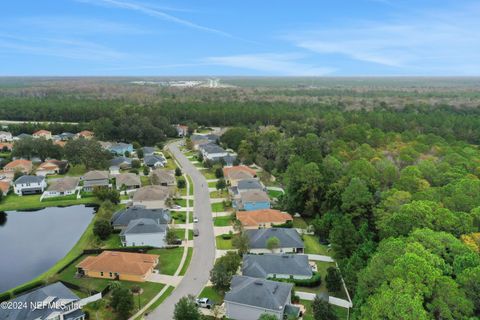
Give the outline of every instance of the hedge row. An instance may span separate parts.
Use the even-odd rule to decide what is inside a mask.
[[[0,302],[6,301],[11,299],[11,293],[9,292],[3,292],[5,293],[1,293],[0,296]]]
[[[286,282],[295,284],[296,286],[309,287],[313,287],[320,286],[322,281],[321,276],[321,274],[317,272],[314,272],[311,278],[307,279],[295,279],[291,278],[287,279],[270,277],[269,280],[271,280],[281,282]]]
[[[44,284],[43,280],[38,280],[26,284],[15,289],[12,293],[15,296],[17,296],[25,292],[30,291],[39,287],[43,286]]]

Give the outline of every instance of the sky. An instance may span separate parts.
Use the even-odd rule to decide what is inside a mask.
[[[210,0],[16,0],[3,2],[0,6],[0,76],[227,76],[480,76],[480,1],[461,0]]]

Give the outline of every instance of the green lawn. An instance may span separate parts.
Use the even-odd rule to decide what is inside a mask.
[[[214,226],[218,227],[222,227],[231,225],[232,224],[232,220],[230,216],[221,216],[223,217],[218,217],[214,218]]]
[[[314,320],[312,310],[312,302],[314,301],[300,300],[300,304],[304,305],[306,309],[306,313],[303,316],[303,320]],[[347,309],[332,305],[333,308],[339,320],[346,320],[348,315],[348,311]]]
[[[118,233],[114,233],[110,235],[108,239],[104,241],[104,247],[107,248],[111,249],[112,248],[119,248],[123,247],[121,242],[120,237]]]
[[[179,275],[181,276],[185,275],[186,272],[190,264],[192,258],[193,252],[193,248],[191,247],[189,247],[187,252],[187,256],[184,265],[183,265]]]
[[[171,295],[171,294],[175,288],[176,287],[170,286],[169,286],[159,299],[158,299],[149,307],[145,313],[146,314],[147,314],[157,308],[167,297]],[[141,315],[140,317],[136,318],[136,320],[138,320],[143,319]]]
[[[186,207],[187,205],[187,200],[185,199],[176,199],[174,200],[175,204],[176,204],[182,207]]]
[[[85,204],[93,204],[98,203],[98,200],[94,198],[68,199],[64,199],[56,198],[50,201],[40,202],[40,195],[36,195],[20,196],[14,194],[10,194],[1,201],[0,207],[0,211],[26,210],[35,209],[39,209],[47,207],[58,206],[67,206]]]
[[[189,195],[194,195],[194,185],[192,180],[190,176],[188,174],[187,177],[187,181],[188,179],[190,189],[189,190]]]
[[[343,294],[337,294],[329,293],[327,287],[326,289],[325,277],[327,273],[327,269],[330,267],[335,267],[335,263],[321,262],[317,262],[317,267],[318,271],[321,275],[322,281],[320,286],[313,287],[309,287],[295,286],[295,290],[298,291],[308,292],[313,293],[327,293],[330,295],[340,298],[344,298]]]
[[[213,302],[216,304],[221,305],[223,302],[223,296],[212,287],[206,286],[199,295],[199,297],[204,298],[208,298]]]
[[[140,178],[142,186],[144,186],[151,185],[150,178],[147,176],[140,176]]]
[[[216,237],[216,246],[218,250],[233,250],[232,239],[227,239],[229,240],[223,239],[221,235],[220,235]]]
[[[214,203],[211,205],[212,209],[212,212],[221,212],[226,211],[226,207],[224,206],[223,202],[219,202],[221,203]]]
[[[215,181],[213,182],[208,182],[208,187],[211,188],[216,188],[216,182]]]
[[[210,198],[224,198],[228,197],[228,191],[226,190],[218,190],[210,192]]]
[[[270,198],[277,198],[282,195],[285,194],[281,191],[273,190],[268,190],[267,192]]]
[[[308,225],[306,221],[302,218],[300,217],[296,217],[294,218],[293,219],[293,226],[294,228],[307,229]]]
[[[175,222],[176,223],[178,224],[183,223],[187,223],[186,220],[186,212],[184,211],[171,211],[170,213],[173,220],[174,218]],[[189,219],[188,223],[194,222],[193,221],[193,213],[190,213],[189,215]]]
[[[87,171],[86,167],[83,165],[72,165],[74,166],[70,166],[70,167],[66,174],[68,176],[80,176],[84,175]]]
[[[150,254],[159,254],[159,263],[156,268],[162,274],[170,275],[174,275],[180,263],[183,253],[183,247],[176,247],[178,248],[164,249],[154,249],[147,252]]]
[[[304,235],[303,238],[304,243],[305,247],[305,253],[308,254],[317,254],[322,255],[331,256],[332,253],[327,250],[328,248],[324,245],[320,244],[317,237],[316,236],[308,235]]]
[[[205,177],[207,179],[217,179],[216,175],[215,177],[215,173],[212,169],[208,169],[206,170],[202,170],[201,172]]]
[[[184,238],[185,240],[185,229],[176,228],[175,230],[175,234],[176,232],[178,238],[183,240]],[[193,240],[193,230],[189,230],[188,233],[188,240]]]

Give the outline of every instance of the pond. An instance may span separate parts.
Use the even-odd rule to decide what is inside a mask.
[[[46,271],[67,254],[79,239],[89,224],[94,215],[96,208],[79,205],[67,207],[51,207],[35,211],[14,211],[0,212],[0,293],[33,279]]]

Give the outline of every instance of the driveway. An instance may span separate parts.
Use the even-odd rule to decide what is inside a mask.
[[[170,143],[167,147],[178,161],[181,166],[183,171],[191,177],[194,188],[194,209],[195,215],[199,217],[199,222],[194,225],[199,231],[199,236],[194,238],[194,251],[190,265],[185,275],[173,292],[160,306],[149,314],[146,318],[158,320],[165,319],[172,319],[175,304],[184,296],[191,294],[197,296],[209,280],[209,273],[213,266],[215,258],[215,242],[210,201],[207,181],[197,168],[191,163],[179,149],[179,145],[180,141]]]

